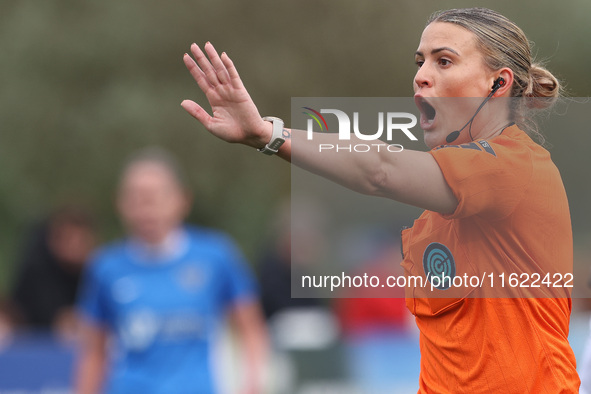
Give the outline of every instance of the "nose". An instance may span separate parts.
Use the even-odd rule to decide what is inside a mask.
[[[433,86],[433,82],[432,77],[431,77],[426,65],[424,63],[423,66],[418,69],[414,79],[414,85],[415,91],[422,88],[432,87]]]

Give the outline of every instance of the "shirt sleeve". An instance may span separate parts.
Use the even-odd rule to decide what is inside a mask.
[[[236,244],[230,238],[226,238],[221,241],[220,248],[223,251],[221,264],[224,277],[224,287],[222,291],[224,305],[235,305],[241,302],[256,299],[258,296],[258,290],[254,276],[247,262]]]
[[[86,265],[78,296],[77,304],[77,308],[79,312],[86,321],[93,324],[102,325],[108,323],[108,317],[103,280],[101,280],[101,269],[100,259],[95,257]]]
[[[497,144],[480,141],[454,146],[444,146],[434,149],[430,152],[437,162],[448,184],[458,201],[458,205],[454,213],[443,216],[449,219],[462,218],[477,215],[490,220],[500,219],[510,214],[522,199],[532,176],[532,166],[531,153],[526,146],[503,136],[504,144]]]

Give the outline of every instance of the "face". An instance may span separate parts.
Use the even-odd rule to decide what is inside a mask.
[[[125,224],[132,235],[138,237],[146,242],[154,244],[163,241],[168,234],[180,225],[188,212],[189,204],[186,196],[174,176],[162,164],[146,162],[132,165],[124,175],[119,191],[118,202],[118,208]]]
[[[60,262],[66,266],[78,270],[84,264],[95,245],[95,236],[93,230],[89,227],[82,225],[71,223],[51,223],[49,231],[48,242],[50,249]]]
[[[477,47],[476,35],[464,28],[451,23],[435,22],[428,25],[423,32],[415,57],[418,68],[414,81],[415,101],[421,113],[420,124],[424,132],[425,144],[431,148],[445,143],[445,137],[454,130],[459,130],[471,117],[480,103],[490,92],[495,76],[494,72],[485,65],[483,55]],[[472,130],[478,129],[478,122],[482,122],[487,110],[483,109],[474,122]],[[467,132],[462,132],[459,138],[453,143],[462,143],[471,140]],[[443,97],[461,97],[466,99],[434,99]]]

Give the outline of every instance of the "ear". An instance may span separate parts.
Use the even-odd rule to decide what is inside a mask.
[[[501,69],[494,73],[494,80],[502,77],[505,82],[505,84],[498,89],[495,93],[493,97],[510,97],[514,79],[514,73],[510,68],[506,67]],[[491,85],[492,87],[492,82]]]
[[[124,211],[124,204],[123,200],[122,191],[118,190],[113,202],[119,216],[122,216]]]
[[[193,204],[194,197],[192,193],[186,189],[184,187],[182,191],[183,197],[183,219],[184,219],[190,214]]]

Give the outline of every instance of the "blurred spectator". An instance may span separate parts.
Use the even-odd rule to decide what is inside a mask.
[[[409,327],[409,322],[413,319],[406,307],[404,287],[374,287],[369,286],[352,287],[345,290],[342,294],[343,298],[336,299],[335,308],[345,335],[350,336],[355,336],[382,330],[405,332]],[[350,273],[351,276],[357,276],[378,277],[382,284],[387,281],[388,277],[393,278],[404,275],[400,266],[401,258],[400,243],[394,242],[390,244],[378,246],[377,257],[363,263],[361,267]]]
[[[348,367],[348,376],[352,383],[363,392],[406,392],[417,391],[412,387],[401,389],[401,382],[408,381],[408,376],[419,375],[410,360],[418,360],[419,354],[418,346],[412,328],[414,324],[412,316],[406,307],[404,287],[380,287],[362,286],[347,289],[343,294],[344,298],[335,299],[335,307],[342,329],[346,363]],[[373,256],[349,275],[354,275],[380,278],[380,283],[386,282],[388,277],[393,278],[402,276],[400,243],[382,240],[374,245]]]
[[[88,267],[79,305],[83,321],[83,341],[77,379],[77,393],[94,393],[103,390],[109,393],[216,393],[211,371],[210,360],[213,340],[227,314],[235,324],[246,354],[247,379],[242,383],[243,393],[261,393],[260,373],[266,348],[265,327],[257,300],[254,280],[235,244],[225,234],[209,229],[185,226],[182,223],[191,207],[176,162],[164,151],[154,149],[140,152],[125,168],[121,177],[117,199],[117,206],[130,238],[103,248],[97,252]],[[113,354],[109,354],[108,342],[113,344]]]
[[[261,294],[262,304],[266,318],[269,319],[279,312],[292,308],[316,307],[321,305],[319,298],[292,298],[292,280],[296,280],[306,273],[309,256],[301,257],[302,253],[316,255],[313,251],[316,247],[308,241],[305,251],[299,250],[292,261],[292,238],[291,205],[289,200],[280,206],[272,229],[273,238],[268,248],[263,255],[260,268]],[[311,223],[307,229],[301,232],[309,233],[314,231],[316,223]],[[303,201],[294,201],[294,207],[302,206]],[[306,208],[311,210],[309,201]],[[300,215],[300,222],[303,220]]]
[[[95,229],[93,217],[86,209],[73,205],[67,205],[57,210],[45,220],[35,226],[28,236],[18,265],[15,285],[12,293],[11,308],[18,325],[28,328],[45,330],[52,329],[58,334],[70,336],[74,331],[75,322],[73,310],[78,286],[83,266],[95,244]]]
[[[6,301],[0,299],[0,351],[2,350],[5,344],[9,343],[13,333],[13,323],[11,308]]]
[[[335,382],[343,378],[343,368],[338,340],[338,325],[331,309],[317,295],[316,289],[304,289],[298,298],[297,289],[300,284],[302,275],[308,275],[322,260],[326,245],[321,235],[327,219],[319,202],[307,196],[292,196],[291,200],[283,203],[278,209],[272,228],[273,240],[263,257],[260,271],[263,307],[268,320],[274,351],[272,388],[274,393],[315,392],[309,387],[317,383]],[[292,298],[292,288],[297,290]]]

